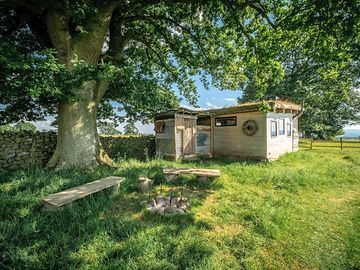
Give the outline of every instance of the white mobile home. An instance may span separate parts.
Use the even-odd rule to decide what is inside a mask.
[[[156,152],[165,158],[172,159],[183,159],[196,158],[201,156],[216,157],[222,156],[242,159],[263,160],[273,160],[278,158],[282,154],[298,150],[298,119],[302,113],[303,108],[299,105],[285,101],[277,100],[275,101],[267,101],[271,108],[266,113],[259,109],[261,103],[246,103],[231,107],[199,111],[191,110],[184,108],[179,108],[155,115],[156,148]]]

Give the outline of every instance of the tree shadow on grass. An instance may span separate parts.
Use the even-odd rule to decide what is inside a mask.
[[[215,158],[203,158],[196,160],[184,160],[180,162],[184,165],[193,165],[198,166],[196,167],[202,166],[205,168],[213,168],[215,169],[222,166],[231,165],[237,163],[244,165],[261,164],[267,163],[263,161],[253,160],[241,159],[237,158],[221,157],[217,157]]]
[[[213,251],[211,247],[207,245],[199,233],[196,233],[195,228],[187,229],[184,226],[165,223],[158,226],[154,225],[150,225],[139,232],[130,238],[122,245],[114,248],[106,254],[106,260],[102,261],[110,268],[141,269],[186,269],[190,267],[199,267],[212,255]]]
[[[175,268],[182,269],[203,263],[212,253],[212,249],[205,242],[201,232],[203,230],[208,230],[212,227],[204,221],[196,221],[195,214],[191,212],[183,215],[176,215],[164,216],[146,211],[143,207],[139,206],[139,201],[144,200],[144,195],[137,196],[131,195],[121,197],[116,201],[108,213],[108,219],[116,228],[111,231],[110,241],[121,244],[116,244],[106,251],[101,262],[105,266],[110,268],[143,269]],[[130,206],[130,209],[125,207]],[[121,222],[119,226],[119,219]]]
[[[203,181],[199,181],[195,176],[191,175],[182,175],[178,176],[175,180],[167,182],[162,172],[163,166],[160,165],[148,166],[145,164],[140,166],[128,168],[121,169],[117,174],[126,178],[125,188],[130,192],[137,191],[138,189],[138,180],[140,176],[146,176],[153,180],[153,190],[165,188],[170,187],[187,188],[191,188],[195,190],[208,190],[210,189],[215,190],[219,189],[223,187],[219,181],[215,180]]]
[[[0,267],[36,269],[63,269],[89,267],[111,267],[123,264],[131,268],[155,268],[159,265],[181,268],[185,261],[193,266],[199,263],[211,254],[211,250],[199,235],[199,230],[211,228],[204,222],[196,221],[192,213],[181,216],[166,217],[146,212],[140,203],[147,195],[136,191],[138,177],[146,171],[150,177],[160,177],[161,171],[161,166],[139,167],[121,170],[115,169],[98,170],[89,172],[73,171],[65,171],[57,173],[40,170],[29,170],[13,172],[2,179],[0,186],[1,191],[0,198],[1,207],[0,212],[0,240],[0,263]],[[103,191],[89,196],[64,207],[60,211],[44,212],[41,200],[47,195],[113,174],[128,177],[117,196],[112,195],[110,190]],[[200,205],[209,193],[205,191],[188,189],[194,194],[194,205]]]
[[[16,194],[20,192],[28,192],[39,193],[39,192],[51,194],[57,192],[105,177],[112,175],[116,172],[117,168],[105,167],[100,167],[95,170],[64,170],[56,172],[48,171],[38,167],[33,167],[31,168],[8,172],[0,172],[0,184],[8,184],[8,193]]]

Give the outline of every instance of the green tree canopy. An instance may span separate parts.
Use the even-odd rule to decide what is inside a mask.
[[[0,2],[0,59],[2,67],[0,71],[1,92],[0,102],[6,106],[0,113],[0,123],[10,123],[21,119],[31,120],[42,119],[49,114],[58,115],[58,144],[53,157],[49,163],[49,167],[91,166],[108,161],[97,137],[96,118],[114,116],[114,108],[109,101],[116,102],[118,109],[126,112],[125,117],[131,122],[138,120],[147,121],[153,113],[178,105],[179,100],[172,89],[178,87],[181,97],[196,105],[197,97],[194,76],[199,75],[205,87],[209,87],[209,76],[212,85],[220,89],[241,89],[246,95],[262,98],[270,86],[281,84],[286,72],[280,54],[293,46],[293,42],[308,36],[303,48],[317,62],[331,63],[337,59],[340,64],[358,54],[359,36],[358,1],[334,0],[319,1],[301,0],[291,1],[279,0],[273,1],[243,0],[185,1],[148,0],[110,1],[63,0],[59,1],[10,0]]]
[[[278,37],[270,42],[271,46],[278,46],[277,58],[283,67],[284,73],[283,79],[279,81],[268,80],[268,83],[264,83],[255,72],[249,73],[250,80],[246,87],[243,95],[238,101],[252,101],[264,99],[273,99],[277,98],[290,99],[305,106],[305,113],[300,119],[300,130],[309,136],[316,136],[323,138],[339,135],[345,125],[359,123],[360,119],[359,64],[359,15],[360,9],[359,1],[293,1],[288,11],[282,13],[279,25],[284,24]]]
[[[108,122],[110,123],[104,123],[98,124],[98,130],[99,134],[104,135],[121,135],[122,133],[121,131],[116,128],[112,122]]]
[[[139,134],[139,131],[133,122],[128,122],[124,127],[124,134],[127,135],[135,135]]]
[[[9,124],[4,125],[0,125],[0,131],[30,131],[34,132],[36,131],[36,127],[33,123],[27,122],[18,122],[13,126]]]

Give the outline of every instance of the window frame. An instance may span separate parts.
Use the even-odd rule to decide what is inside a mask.
[[[158,120],[157,122],[156,120],[155,127],[155,133],[159,134],[160,133],[166,133],[166,122],[163,120]],[[157,128],[159,125],[159,129]]]
[[[215,127],[224,127],[237,126],[237,116],[232,116],[230,117],[216,117],[215,120]],[[230,119],[235,120],[235,124],[231,125],[217,125],[217,121],[220,120],[227,120],[225,119]]]
[[[292,124],[291,123],[287,123],[287,136],[290,137],[292,136]]]
[[[279,121],[278,135],[285,135],[285,120],[286,119],[282,118],[277,120]],[[281,125],[283,128],[284,129],[281,129]],[[282,122],[282,126],[281,124]]]
[[[275,120],[271,120],[270,130],[271,134],[271,137],[277,137],[278,135],[278,122]],[[273,132],[273,123],[275,126],[275,135]]]

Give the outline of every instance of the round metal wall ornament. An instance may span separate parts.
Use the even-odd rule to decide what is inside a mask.
[[[247,120],[247,122],[246,120],[242,126],[242,130],[245,135],[250,136],[254,135],[256,132],[258,128],[258,127],[255,121],[251,120]]]

